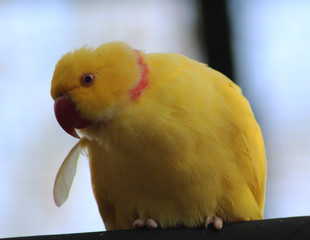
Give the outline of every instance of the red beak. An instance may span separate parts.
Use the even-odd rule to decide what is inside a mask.
[[[65,131],[72,136],[77,138],[81,138],[77,134],[75,129],[80,129],[88,127],[92,122],[89,120],[82,117],[76,110],[76,108],[74,104],[69,97],[66,96],[56,97],[54,104],[54,110],[56,118],[58,122],[63,129]]]

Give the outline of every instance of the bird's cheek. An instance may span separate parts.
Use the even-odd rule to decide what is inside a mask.
[[[78,111],[76,111],[76,108],[74,104],[69,97],[66,96],[56,97],[54,104],[54,110],[56,118],[58,122],[63,129],[65,131],[72,136],[77,138],[81,138],[77,134],[75,129],[80,129],[88,127],[92,122],[91,120],[86,119],[82,117]]]

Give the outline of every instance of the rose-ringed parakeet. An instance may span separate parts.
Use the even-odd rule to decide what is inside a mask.
[[[222,74],[204,64],[175,53],[163,54],[159,53],[147,54],[134,49],[122,42],[110,42],[93,49],[85,47],[66,54],[57,63],[52,80],[51,94],[55,102],[54,108],[56,117],[59,123],[66,132],[79,139],[76,128],[82,138],[68,155],[58,173],[54,188],[54,198],[57,205],[61,205],[66,199],[74,177],[77,159],[82,149],[86,148],[88,153],[93,191],[104,223],[108,230],[142,227],[154,228],[159,227],[165,228],[181,226],[190,227],[208,226],[211,222],[217,230],[225,223],[263,218],[266,171],[266,162],[262,135],[248,102],[242,94],[240,88]]]

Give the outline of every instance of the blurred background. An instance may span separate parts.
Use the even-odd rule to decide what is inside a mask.
[[[56,122],[53,111],[53,102],[49,94],[51,80],[55,64],[62,54],[85,45],[96,47],[105,42],[115,40],[124,40],[136,48],[149,52],[176,52],[207,63],[212,67],[224,72],[241,86],[253,109],[264,135],[268,165],[268,173],[265,212],[265,218],[271,218],[310,215],[310,104],[308,99],[310,92],[310,0],[235,0],[221,1],[163,0],[148,0],[64,1],[58,0],[36,1],[1,0],[0,5],[0,135],[0,237],[50,234],[104,230],[91,189],[88,160],[82,157],[80,158],[76,177],[68,200],[61,208],[57,208],[53,202],[52,193],[54,178],[63,160],[71,148],[77,141],[63,131]]]

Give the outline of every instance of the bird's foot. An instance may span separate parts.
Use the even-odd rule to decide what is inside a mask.
[[[148,229],[154,229],[158,228],[158,224],[152,219],[142,220],[144,219],[136,219],[133,224],[134,228],[142,228],[146,227]]]
[[[223,225],[223,219],[219,217],[215,216],[208,216],[205,221],[205,224],[204,225],[206,230],[209,225],[210,224],[212,223],[215,229],[218,230],[222,229]]]

